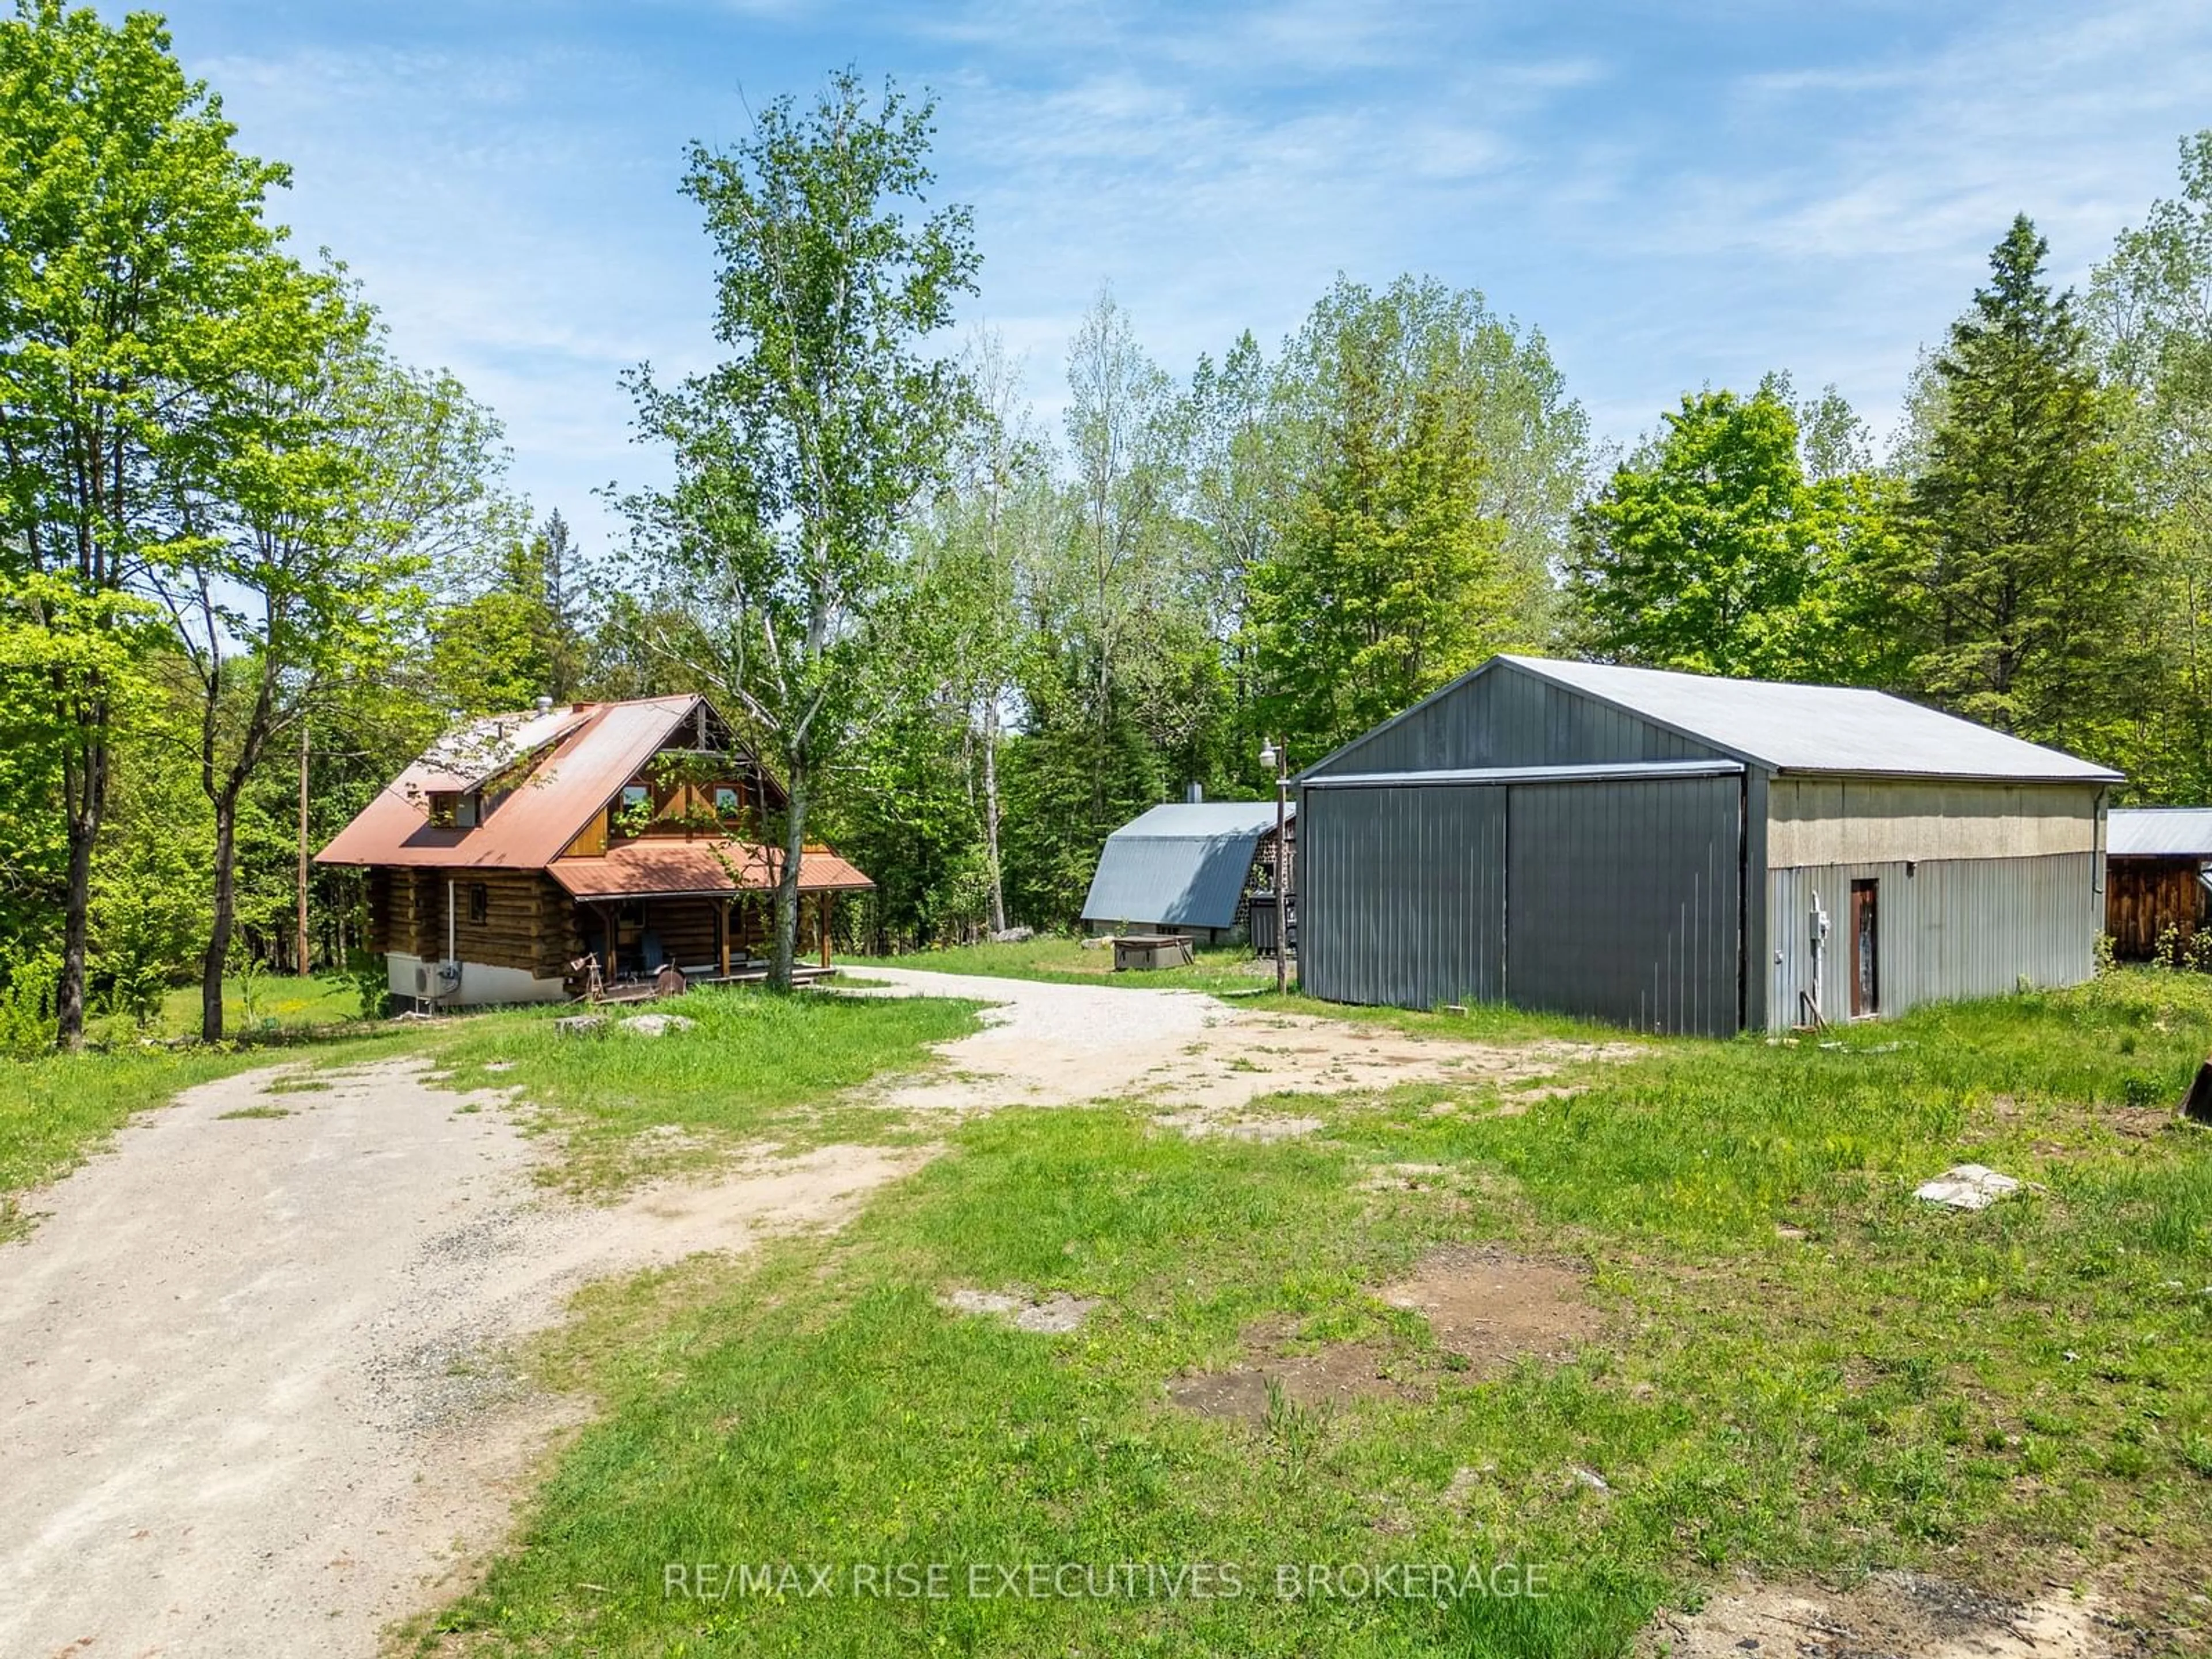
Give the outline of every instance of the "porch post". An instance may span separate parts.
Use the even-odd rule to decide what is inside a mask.
[[[821,967],[826,970],[830,965],[830,909],[832,893],[825,889],[817,897],[817,923],[819,933],[819,957]]]
[[[730,898],[725,896],[720,902],[720,970],[721,977],[727,979],[731,972],[731,957],[730,940],[732,920]]]

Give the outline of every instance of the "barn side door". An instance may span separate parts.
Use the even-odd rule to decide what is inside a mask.
[[[1879,984],[1878,882],[1873,879],[1856,879],[1850,885],[1850,1012],[1854,1018],[1874,1016],[1880,1012]]]

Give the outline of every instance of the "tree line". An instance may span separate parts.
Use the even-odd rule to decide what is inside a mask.
[[[613,495],[627,533],[595,550],[508,488],[500,423],[450,375],[398,362],[366,295],[329,258],[303,258],[269,216],[285,170],[240,153],[216,93],[184,74],[158,21],[19,0],[0,41],[0,1030],[72,1045],[98,1015],[144,1019],[175,985],[199,982],[204,1035],[222,1035],[222,981],[242,963],[358,969],[373,995],[358,878],[300,865],[456,715],[696,689],[714,695],[791,791],[781,842],[831,842],[878,880],[854,941],[892,949],[1073,921],[1105,835],[1194,784],[1213,797],[1264,797],[1263,740],[1304,765],[1501,649],[1880,686],[2123,767],[2141,799],[2212,799],[2212,710],[2200,642],[2212,605],[2212,133],[2184,143],[2180,191],[2122,234],[2083,296],[2056,290],[2030,221],[2007,228],[1960,319],[1922,362],[1885,447],[1833,390],[1802,398],[1778,369],[1753,388],[1694,390],[1625,454],[1597,445],[1540,331],[1437,279],[1334,283],[1285,339],[1239,336],[1178,375],[1155,361],[1109,288],[1091,301],[1068,348],[1060,418],[1041,421],[995,335],[956,325],[981,285],[969,210],[940,198],[929,165],[933,105],[844,71],[811,100],[775,100],[733,147],[693,146],[680,180],[717,253],[713,368],[672,380],[642,364],[627,377],[638,441],[668,459],[669,484]],[[792,955],[796,859],[785,859],[776,954]]]

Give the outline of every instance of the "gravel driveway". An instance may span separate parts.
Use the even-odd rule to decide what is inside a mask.
[[[722,1172],[705,1185],[653,1187],[611,1208],[585,1208],[548,1195],[531,1180],[535,1152],[499,1097],[467,1097],[428,1086],[420,1060],[398,1058],[327,1074],[328,1087],[271,1093],[277,1066],[198,1088],[125,1128],[114,1146],[27,1205],[43,1217],[27,1240],[0,1249],[0,1656],[372,1655],[389,1623],[449,1601],[503,1533],[533,1470],[582,1407],[528,1391],[502,1359],[514,1339],[557,1320],[567,1293],[589,1279],[711,1249],[742,1249],[763,1232],[836,1221],[932,1150],[840,1146]],[[1328,1092],[1425,1078],[1509,1084],[1634,1048],[1556,1043],[1495,1047],[1418,1038],[1340,1020],[1260,1012],[1194,993],[1067,986],[869,968],[880,995],[948,994],[992,1003],[983,1031],[944,1046],[945,1070],[879,1086],[879,1098],[922,1112],[1138,1097],[1188,1133],[1300,1133],[1314,1124],[1255,1103],[1279,1091]]]
[[[983,1110],[1006,1104],[1064,1105],[1109,1098],[1135,1098],[1161,1106],[1166,1121],[1193,1128],[1236,1123],[1260,1097],[1286,1092],[1329,1094],[1424,1080],[1509,1085],[1552,1075],[1572,1063],[1631,1058],[1644,1050],[1631,1043],[1590,1044],[1557,1041],[1487,1044],[1410,1035],[1378,1024],[1259,1010],[1194,991],[1035,981],[871,966],[852,970],[861,983],[839,994],[950,996],[986,1002],[985,1030],[938,1048],[950,1070],[931,1077],[891,1084],[882,1092],[885,1103],[910,1109]]]
[[[417,1061],[398,1060],[337,1073],[328,1091],[267,1094],[273,1068],[198,1088],[125,1130],[116,1147],[31,1200],[45,1216],[28,1239],[0,1252],[0,1656],[372,1655],[386,1623],[435,1604],[461,1587],[472,1559],[500,1538],[537,1455],[578,1417],[578,1406],[525,1391],[501,1359],[503,1344],[556,1319],[567,1292],[589,1278],[709,1249],[741,1249],[763,1230],[834,1218],[918,1155],[843,1146],[731,1175],[708,1188],[652,1189],[608,1210],[550,1199],[529,1178],[534,1153],[499,1102],[428,1088]]]

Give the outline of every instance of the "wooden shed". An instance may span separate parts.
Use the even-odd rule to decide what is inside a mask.
[[[2170,933],[2176,950],[2186,952],[2208,921],[2212,890],[2208,890],[2208,868],[2212,868],[2212,808],[2118,808],[2109,812],[2106,928],[2118,959],[2141,961],[2154,958]]]

